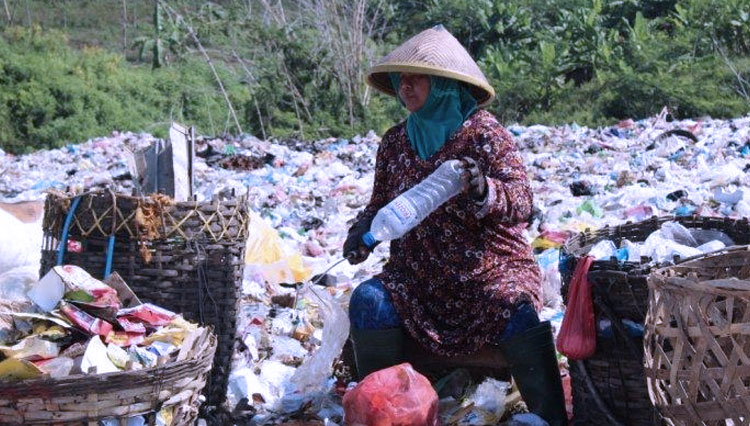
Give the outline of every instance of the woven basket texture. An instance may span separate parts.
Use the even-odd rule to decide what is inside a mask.
[[[144,415],[149,425],[155,425],[156,412],[164,408],[173,408],[172,426],[185,426],[194,424],[198,416],[200,396],[208,378],[217,344],[216,336],[206,328],[202,328],[196,339],[190,343],[186,340],[184,351],[176,361],[147,369],[109,373],[97,375],[79,374],[58,379],[46,378],[4,383],[0,382],[0,425],[98,425],[100,420],[108,418],[121,418]]]
[[[168,203],[159,198],[143,198],[100,192],[82,196],[69,230],[69,238],[82,243],[81,253],[66,251],[63,263],[80,266],[96,278],[103,279],[109,235],[114,233],[115,237],[112,271],[118,272],[142,302],[153,303],[183,315],[188,320],[213,326],[218,339],[214,368],[205,392],[210,405],[221,405],[225,399],[230,365],[236,339],[237,317],[243,275],[245,245],[247,237],[248,210],[244,198],[225,201]],[[66,216],[71,205],[71,199],[62,194],[50,194],[46,200],[43,224],[44,238],[41,263],[42,276],[57,263],[59,241]]]
[[[669,424],[682,425],[750,425],[750,246],[738,246],[719,251],[653,272],[649,277],[650,296],[645,339],[645,368],[650,396]]]
[[[587,277],[591,283],[596,320],[609,319],[613,327],[613,337],[608,339],[597,336],[597,348],[595,354],[587,360],[571,364],[571,379],[574,401],[574,420],[577,425],[619,424],[624,425],[662,425],[661,416],[649,398],[643,363],[643,346],[641,337],[632,337],[620,325],[622,319],[628,319],[640,324],[644,323],[648,307],[648,289],[647,278],[652,266],[648,263],[652,259],[644,258],[639,262],[619,262],[615,259],[594,261]],[[680,217],[666,216],[653,218],[637,223],[630,223],[579,234],[570,239],[561,250],[560,267],[563,282],[562,291],[563,297],[567,298],[567,289],[577,262],[586,255],[592,246],[601,240],[609,239],[618,245],[624,238],[634,242],[642,242],[665,222],[676,221],[688,228],[723,231],[738,244],[750,244],[750,224],[747,220],[694,216]]]

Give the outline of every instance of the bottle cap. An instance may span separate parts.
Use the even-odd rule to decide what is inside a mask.
[[[371,232],[368,232],[362,235],[362,242],[369,248],[370,248],[374,247],[377,243],[378,242],[372,234]]]

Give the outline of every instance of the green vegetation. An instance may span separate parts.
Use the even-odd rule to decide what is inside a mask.
[[[655,114],[667,105],[676,117],[734,117],[750,113],[750,0],[560,0],[553,2],[538,0],[225,0],[217,3],[189,0],[21,0],[8,2],[9,14],[0,13],[0,148],[13,152],[54,147],[119,130],[147,131],[163,135],[170,118],[195,125],[203,134],[249,133],[266,138],[346,136],[372,129],[381,132],[405,115],[400,106],[390,98],[375,94],[362,83],[369,64],[420,29],[442,23],[470,49],[499,95],[490,108],[505,122],[556,124],[573,121],[587,125],[606,125],[628,117],[639,118]]]

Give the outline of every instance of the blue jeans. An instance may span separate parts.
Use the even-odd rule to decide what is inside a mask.
[[[349,316],[352,329],[387,329],[401,326],[401,319],[396,311],[389,294],[381,281],[376,278],[372,278],[360,284],[354,291],[351,297],[349,307]],[[540,321],[536,312],[530,303],[522,303],[516,309],[497,343],[505,342],[529,329],[539,325]]]

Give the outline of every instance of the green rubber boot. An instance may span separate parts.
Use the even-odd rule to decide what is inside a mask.
[[[499,345],[509,365],[511,374],[530,412],[535,414],[548,422],[550,426],[562,426],[568,423],[563,390],[553,338],[549,321],[546,321]]]
[[[360,329],[350,328],[350,334],[354,351],[355,359],[358,375],[360,381],[369,374],[375,371],[389,367],[403,362],[403,357],[404,333],[402,327],[393,328],[377,330],[378,329]]]

